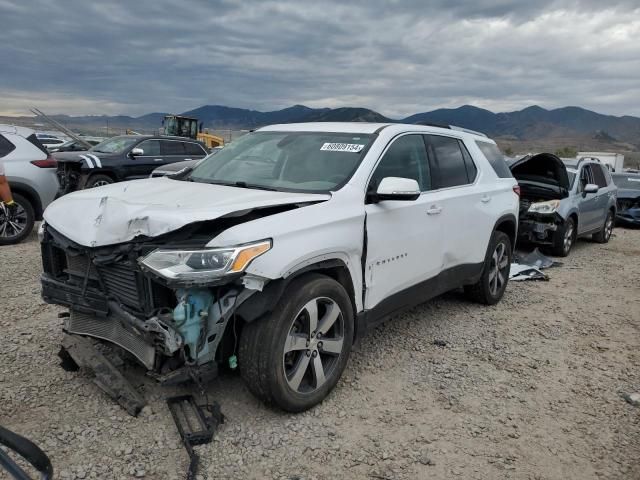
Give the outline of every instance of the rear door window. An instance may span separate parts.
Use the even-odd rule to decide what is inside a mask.
[[[473,183],[477,175],[477,168],[471,156],[463,142],[459,140],[459,145],[463,155],[469,183]]]
[[[179,141],[161,141],[161,151],[162,155],[184,156],[185,152],[184,143]]]
[[[16,148],[7,138],[1,135],[0,136],[0,158],[1,158],[7,155],[11,152]]]
[[[594,165],[596,164],[590,166],[593,174],[595,184],[597,184],[599,188],[602,188],[607,186],[607,181],[601,165]]]
[[[444,136],[434,135],[425,135],[430,155],[433,159],[437,167],[437,173],[435,180],[435,188],[445,188],[463,185],[471,183],[467,171],[465,160],[458,139]]]
[[[203,149],[199,144],[193,143],[185,142],[185,147],[186,153],[187,155],[198,156],[202,156],[206,154]]]
[[[499,178],[513,178],[512,174],[505,160],[503,155],[495,144],[476,140],[476,144],[490,164]]]

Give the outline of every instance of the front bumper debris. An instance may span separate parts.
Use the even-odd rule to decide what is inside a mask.
[[[547,219],[527,218],[520,220],[518,234],[519,240],[542,245],[552,245],[553,243],[555,233],[558,229],[560,223],[557,218],[553,217]]]
[[[131,416],[137,416],[145,405],[144,399],[133,387],[107,358],[95,348],[91,340],[74,335],[65,335],[62,342],[60,355],[63,360],[68,356],[72,358],[78,367],[88,370],[94,377],[95,384],[121,405]]]

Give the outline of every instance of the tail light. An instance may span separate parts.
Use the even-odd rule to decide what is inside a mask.
[[[57,161],[49,155],[46,159],[40,160],[31,161],[30,163],[40,168],[56,168],[57,166]]]
[[[514,187],[513,185],[513,190],[516,195],[520,196],[521,194],[521,189],[519,185],[515,185]]]

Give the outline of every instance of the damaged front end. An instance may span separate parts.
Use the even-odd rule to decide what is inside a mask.
[[[58,197],[74,191],[82,189],[86,183],[87,177],[82,171],[83,163],[81,159],[69,159],[57,158],[57,168],[56,173],[59,185]]]
[[[240,273],[252,259],[271,248],[269,240],[244,247],[208,250],[195,247],[193,243],[180,246],[180,235],[173,235],[176,244],[172,246],[169,238],[139,240],[106,247],[84,247],[68,239],[49,226],[45,226],[41,243],[44,272],[41,278],[43,298],[46,302],[65,306],[70,309],[64,320],[64,331],[71,336],[89,337],[114,344],[128,352],[155,378],[164,384],[175,384],[198,378],[202,380],[216,375],[218,365],[234,353],[220,348],[228,323],[238,306],[257,290],[243,287]],[[212,256],[203,252],[215,252]]]
[[[511,164],[510,168],[520,187],[520,201],[518,235],[520,241],[542,245],[552,245],[554,241],[554,236],[563,224],[565,220],[559,212],[562,200],[568,197],[570,188],[570,182],[565,166],[557,156],[547,153],[526,156]]]

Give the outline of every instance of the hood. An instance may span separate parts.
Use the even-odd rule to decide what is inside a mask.
[[[559,187],[567,192],[570,188],[570,182],[565,165],[560,158],[553,154],[549,153],[539,153],[541,154],[528,155],[512,162],[509,166],[514,177],[520,182],[534,182],[540,184],[548,184],[554,188]]]
[[[173,231],[192,223],[211,220],[235,213],[258,208],[290,204],[325,201],[330,198],[330,194],[313,194],[277,192],[173,180],[165,177],[117,183],[93,189],[83,190],[66,195],[53,202],[44,213],[45,222],[60,233],[78,244],[89,247],[97,247],[127,242],[139,236],[154,237]]]
[[[157,167],[154,171],[154,173],[159,172],[166,174],[174,174],[186,168],[191,168],[196,166],[202,160],[198,159],[196,160],[187,160],[168,164]]]

